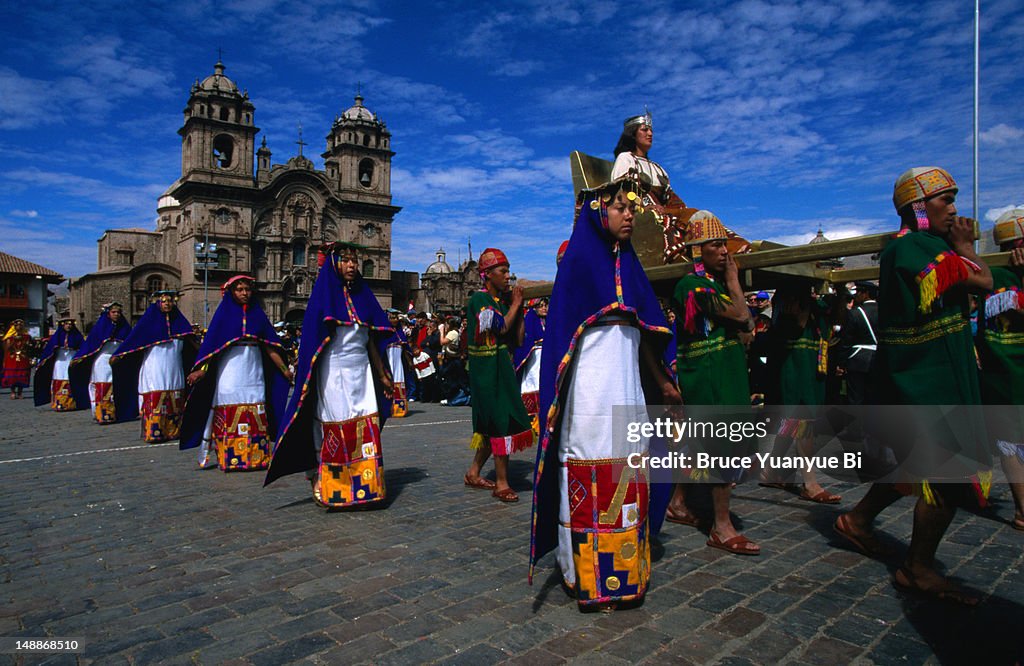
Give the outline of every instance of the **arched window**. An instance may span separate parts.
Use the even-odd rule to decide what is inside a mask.
[[[368,147],[370,144],[370,137],[368,134],[363,136],[363,145]]]
[[[147,294],[151,295],[156,292],[164,290],[163,281],[161,277],[157,275],[153,275],[148,278],[146,284]]]
[[[368,158],[362,160],[359,164],[359,182],[363,187],[370,188],[373,186],[374,165],[374,161]]]
[[[363,261],[362,266],[362,270],[361,272],[364,278],[372,278],[374,275],[374,262],[368,259]]]
[[[254,242],[253,259],[258,262],[266,259],[266,241],[261,239]]]
[[[217,252],[217,269],[224,270],[230,269],[230,255],[228,250],[224,249],[219,249]]]
[[[292,259],[293,265],[304,265],[306,260],[306,251],[305,244],[300,240],[296,239],[293,243],[292,248]]]
[[[234,141],[228,134],[222,134],[215,137],[213,141],[213,159],[215,167],[225,169],[232,167],[233,165]]]
[[[220,120],[225,121],[229,121],[230,117],[230,112],[228,108],[222,107],[220,110]]]

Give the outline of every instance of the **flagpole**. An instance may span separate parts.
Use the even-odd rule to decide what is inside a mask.
[[[980,60],[980,0],[975,0],[974,43],[974,96],[973,119],[973,185],[972,189],[973,217],[980,224],[978,216],[979,158],[979,82]]]

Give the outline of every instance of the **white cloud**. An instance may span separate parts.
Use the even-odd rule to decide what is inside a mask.
[[[982,145],[998,146],[997,147],[1015,143],[1019,144],[1024,137],[1024,130],[1003,123],[1001,123],[979,133],[979,140]]]
[[[1024,203],[1016,205],[1009,205],[990,209],[985,212],[984,217],[985,220],[990,223],[994,223],[1001,215],[1017,208],[1024,208]]]
[[[16,209],[11,211],[10,214],[15,217],[30,218],[35,218],[39,216],[38,211],[34,210],[20,210]]]

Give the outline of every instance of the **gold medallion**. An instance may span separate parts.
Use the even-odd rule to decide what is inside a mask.
[[[631,201],[635,201],[637,198],[637,194],[631,191],[626,194],[627,199]]]
[[[621,546],[620,551],[620,556],[624,559],[628,560],[633,558],[636,554],[636,546],[632,543],[626,543]]]
[[[630,523],[636,523],[638,516],[637,510],[635,508],[631,508],[627,514],[627,518]]]
[[[596,210],[600,208],[600,204],[598,200],[594,199],[596,200],[591,201],[590,206],[593,210]]]
[[[615,576],[610,576],[606,579],[605,584],[606,588],[612,591],[618,590],[621,584],[619,579]]]
[[[372,479],[374,475],[373,470],[369,469],[367,469],[363,471],[362,475],[363,479],[368,481]]]
[[[356,497],[359,499],[364,499],[366,495],[366,491],[362,489],[361,489],[357,492]]]

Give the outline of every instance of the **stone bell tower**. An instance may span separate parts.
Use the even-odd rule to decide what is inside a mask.
[[[395,153],[390,150],[391,135],[383,121],[363,105],[364,97],[357,93],[353,105],[336,118],[327,137],[327,150],[323,153],[326,175],[339,192],[347,199],[387,205],[391,203],[391,159]]]
[[[214,72],[200,83],[197,78],[191,89],[191,94],[184,112],[184,122],[179,132],[182,138],[182,179],[219,183],[251,188],[255,186],[253,172],[255,136],[259,129],[254,126],[254,107],[246,92],[239,92],[236,84],[224,74],[225,66],[219,59],[214,68]]]

